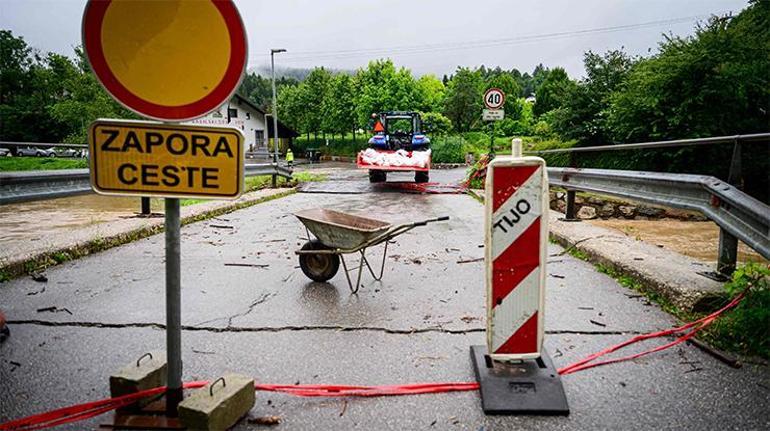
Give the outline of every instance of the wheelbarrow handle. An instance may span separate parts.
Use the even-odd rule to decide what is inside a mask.
[[[423,226],[428,224],[428,223],[440,221],[444,221],[449,220],[449,216],[443,216],[437,218],[429,219],[414,223],[413,226]]]

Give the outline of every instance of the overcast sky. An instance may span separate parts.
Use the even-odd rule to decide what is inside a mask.
[[[277,56],[278,65],[297,67],[324,66],[339,69],[357,69],[372,59],[390,57],[397,65],[408,67],[416,74],[449,74],[459,66],[498,66],[530,72],[537,63],[565,67],[572,77],[583,75],[582,56],[587,49],[601,52],[622,47],[629,53],[644,55],[655,51],[663,33],[682,35],[692,34],[697,17],[704,18],[711,14],[737,13],[748,5],[746,0],[492,0],[477,1],[435,0],[390,0],[386,1],[342,0],[305,1],[295,0],[236,0],[249,36],[249,68],[268,65],[270,48],[286,48],[290,52]],[[28,43],[40,50],[72,55],[72,47],[80,44],[80,22],[85,0],[0,0],[0,27],[24,37]]]

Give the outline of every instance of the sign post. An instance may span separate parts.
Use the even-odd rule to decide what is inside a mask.
[[[180,197],[237,198],[243,190],[243,137],[237,129],[182,126],[173,123],[200,117],[217,108],[230,98],[239,85],[246,67],[247,51],[246,33],[237,9],[231,0],[137,2],[129,0],[89,0],[84,11],[82,26],[83,46],[96,77],[111,96],[125,107],[143,116],[168,123],[164,124],[99,120],[91,126],[89,137],[91,152],[91,182],[95,191],[106,194],[165,197],[166,306],[168,375],[166,401],[166,416],[177,417],[177,405],[182,399],[180,229]],[[158,420],[154,427],[172,427],[169,422]]]
[[[482,404],[486,414],[568,414],[569,410],[559,376],[543,347],[546,251],[548,236],[548,188],[546,167],[543,159],[536,157],[521,157],[521,140],[515,139],[512,155],[495,158],[487,167],[485,191],[485,260],[486,266],[487,346],[471,346],[471,353],[477,378],[481,387]]]
[[[482,119],[489,122],[490,134],[490,149],[489,154],[490,158],[494,158],[495,154],[494,145],[494,121],[499,121],[504,119],[505,94],[501,89],[495,88],[490,88],[485,93],[483,98],[486,109],[482,110]]]

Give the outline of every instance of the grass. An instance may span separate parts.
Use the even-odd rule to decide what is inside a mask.
[[[724,285],[730,300],[751,286],[745,298],[738,306],[722,315],[698,334],[698,338],[718,349],[749,356],[756,356],[770,360],[770,285],[770,266],[756,263],[747,263],[736,270],[731,281]],[[615,279],[620,285],[640,293],[663,310],[684,322],[691,322],[706,316],[709,312],[690,312],[681,310],[664,297],[644,284],[641,280],[603,264],[595,264],[597,270]],[[579,259],[590,262],[590,256],[579,249],[573,248],[568,250],[569,254]]]
[[[0,157],[0,172],[20,171],[41,170],[79,169],[88,167],[87,159],[73,158],[25,157]]]

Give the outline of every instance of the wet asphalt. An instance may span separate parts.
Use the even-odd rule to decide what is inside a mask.
[[[484,343],[484,297],[483,256],[483,205],[466,195],[402,193],[394,185],[370,185],[361,171],[332,169],[329,181],[310,184],[296,194],[182,228],[182,304],[184,380],[212,379],[228,371],[250,375],[262,383],[325,383],[367,385],[474,380],[468,347]],[[749,364],[734,370],[691,346],[683,346],[630,362],[587,370],[562,378],[571,409],[570,417],[485,417],[476,392],[366,399],[310,399],[260,392],[250,416],[280,415],[283,423],[271,429],[422,429],[432,430],[587,429],[763,429],[770,427],[770,374],[766,366]],[[0,346],[0,421],[107,396],[109,374],[147,351],[164,347],[164,239],[158,235],[48,269],[46,284],[24,278],[0,284],[0,304],[11,322],[12,337]],[[646,300],[552,243],[549,247],[545,345],[558,368],[636,334],[671,327],[676,320]],[[383,282],[373,282],[366,273],[358,295],[351,295],[342,270],[328,283],[312,282],[302,274],[293,251],[304,243],[305,231],[292,212],[321,206],[400,224],[448,214],[450,221],[423,226],[397,238],[387,252]],[[454,183],[464,176],[463,170],[431,171],[434,182]],[[94,428],[106,418],[100,418],[64,429]],[[382,247],[371,250],[370,259],[380,262]],[[409,174],[396,174],[388,181],[409,180]],[[653,346],[649,343],[629,348],[629,353]],[[235,429],[260,428],[242,421]]]

